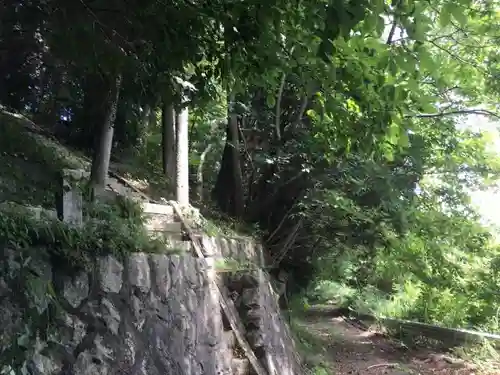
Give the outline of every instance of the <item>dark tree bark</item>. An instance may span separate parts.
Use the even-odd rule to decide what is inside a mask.
[[[229,139],[231,147],[232,171],[234,184],[233,185],[234,189],[233,194],[233,215],[237,218],[242,218],[244,214],[244,199],[243,182],[241,166],[240,147],[240,134],[237,114],[233,112],[228,114],[228,125],[230,138]],[[230,97],[232,103],[234,103],[234,95]]]
[[[228,114],[228,123],[226,133],[226,142],[220,168],[214,189],[212,194],[220,209],[224,212],[234,217],[241,218],[244,214],[244,204],[243,181],[241,167],[240,152],[239,148],[240,140],[239,128],[236,114]]]
[[[122,80],[122,76],[118,75],[115,80],[115,84],[110,93],[108,101],[109,105],[109,108],[107,112],[106,119],[102,125],[99,141],[95,150],[91,170],[91,183],[94,188],[100,189],[104,189],[109,168],[113,141],[114,126],[117,110]]]
[[[82,108],[77,113],[77,118],[70,135],[72,144],[80,148],[91,150],[96,148],[96,134],[100,133],[101,128],[106,120],[107,110],[106,106],[109,102],[109,94],[112,89],[110,82],[106,80],[99,74],[90,74],[85,77],[83,85],[84,96]]]

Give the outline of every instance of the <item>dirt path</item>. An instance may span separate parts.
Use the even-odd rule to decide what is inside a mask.
[[[304,339],[310,343],[315,342],[307,350],[308,354],[306,360],[310,365],[324,368],[331,374],[394,375],[452,375],[467,375],[500,374],[500,371],[487,371],[477,366],[455,358],[447,354],[437,353],[427,349],[410,349],[399,343],[374,332],[366,331],[357,327],[343,318],[314,317],[295,322],[295,327]]]

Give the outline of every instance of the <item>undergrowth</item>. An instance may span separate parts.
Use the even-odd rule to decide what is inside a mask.
[[[150,160],[145,156],[139,154],[136,158],[122,160],[122,162],[114,164],[115,169],[121,174],[143,186],[142,191],[146,194],[157,200],[164,199],[172,199],[172,182],[170,178],[164,174],[159,164]],[[255,225],[250,225],[241,220],[236,220],[222,213],[215,207],[204,202],[195,202],[205,219],[202,228],[205,233],[210,236],[222,236],[232,238],[239,238],[243,237],[252,238],[260,240],[262,237],[262,231]],[[191,197],[193,200],[197,197]]]
[[[12,248],[28,248],[33,247],[45,249],[55,262],[60,262],[65,266],[77,268],[90,267],[93,259],[97,256],[111,254],[122,260],[130,253],[135,252],[157,253],[162,252],[175,253],[181,250],[168,248],[161,239],[151,239],[143,225],[141,211],[132,202],[120,200],[118,204],[108,205],[89,205],[86,209],[87,218],[82,227],[75,227],[58,220],[47,217],[35,218],[28,210],[16,205],[4,206],[0,218],[0,245]]]
[[[500,328],[500,302],[497,291],[497,273],[495,263],[485,263],[477,270],[473,264],[468,265],[463,272],[455,274],[440,282],[418,278],[418,269],[414,270],[407,265],[391,265],[385,269],[383,258],[377,265],[383,272],[383,277],[379,277],[376,270],[368,280],[359,281],[344,271],[339,272],[337,267],[325,262],[323,270],[303,294],[309,304],[325,304],[351,308],[359,313],[373,315],[377,317],[386,317],[410,320],[439,325],[451,328],[461,328],[492,332],[498,332]],[[387,278],[391,273],[395,274],[392,280]],[[400,273],[406,273],[404,278],[400,277]]]

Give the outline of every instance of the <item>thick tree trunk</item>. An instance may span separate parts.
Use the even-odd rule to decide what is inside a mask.
[[[95,150],[91,171],[91,183],[94,188],[100,189],[104,189],[109,168],[112,147],[114,128],[114,124],[116,117],[117,110],[122,80],[121,74],[116,77],[115,85],[109,95],[109,108],[107,113],[105,122],[103,124],[98,144]]]
[[[188,121],[188,108],[184,102],[180,105],[183,106],[179,111],[177,115],[176,132],[176,199],[179,204],[183,206],[189,205],[189,143],[188,134],[189,130]]]
[[[176,138],[175,140],[176,132],[175,118],[176,116],[174,106],[170,101],[164,100],[162,107],[162,158],[163,172],[172,182],[175,181],[176,171]]]
[[[99,133],[103,123],[106,121],[107,111],[106,105],[109,103],[109,93],[112,89],[109,83],[104,80],[99,74],[90,74],[85,77],[83,85],[84,99],[82,108],[77,114],[76,123],[72,125],[72,130],[70,133],[72,143],[78,147],[90,150],[95,149],[97,143],[95,139]]]
[[[228,112],[228,122],[226,132],[226,142],[222,157],[220,169],[217,178],[212,194],[221,211],[235,217],[242,217],[244,212],[244,199],[242,177],[241,164],[239,146],[239,129],[236,115],[232,114]]]

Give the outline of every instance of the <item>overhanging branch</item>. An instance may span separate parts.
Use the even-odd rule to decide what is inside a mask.
[[[500,115],[494,112],[487,110],[482,109],[474,110],[458,110],[446,112],[442,112],[433,114],[413,114],[403,116],[406,118],[438,118],[451,116],[458,115],[479,115],[488,116],[500,119]]]

